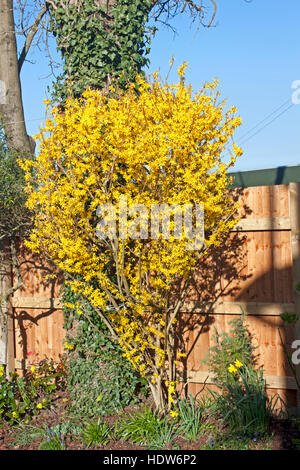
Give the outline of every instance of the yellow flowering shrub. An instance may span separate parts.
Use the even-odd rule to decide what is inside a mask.
[[[187,287],[206,247],[219,244],[236,222],[231,219],[236,210],[228,189],[230,183],[227,171],[242,151],[233,143],[228,163],[223,161],[222,154],[241,122],[234,107],[225,112],[225,102],[219,100],[218,81],[206,84],[196,94],[185,82],[185,64],[178,69],[179,81],[175,84],[162,83],[156,72],[150,81],[137,77],[138,93],[134,84],[125,91],[111,89],[109,95],[99,91],[87,90],[80,99],[68,99],[63,112],[57,108],[49,109],[49,116],[39,135],[39,152],[34,162],[26,161],[21,163],[26,172],[29,209],[35,213],[35,224],[28,246],[36,252],[43,251],[66,273],[73,291],[79,293],[91,303],[122,346],[125,356],[149,383],[156,405],[160,407],[172,400],[179,364],[185,352],[175,352],[176,318],[187,293]],[[144,215],[135,219],[129,208],[138,203],[150,212],[153,205],[163,204],[172,205],[201,204],[204,209],[204,246],[196,250],[187,249],[188,235],[183,233],[176,237],[172,232],[168,238],[151,236],[149,226],[145,228],[148,236],[141,229],[145,221]],[[99,237],[99,207],[115,207],[117,219],[116,228],[108,228],[107,237]],[[120,200],[126,200],[129,216],[125,223],[121,216]],[[130,235],[135,230],[145,234],[137,239]],[[172,231],[175,223],[171,217],[170,226]]]

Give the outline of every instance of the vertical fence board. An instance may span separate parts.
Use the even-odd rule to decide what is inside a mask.
[[[298,320],[295,327],[295,333],[296,339],[300,340],[300,294],[295,288],[298,283],[300,283],[300,205],[299,201],[300,195],[300,183],[289,183],[289,202],[290,206],[291,228],[291,241],[293,264],[293,289],[296,311],[298,316]],[[300,379],[300,365],[296,365],[296,372],[299,381]],[[298,389],[298,403],[300,403],[300,392]]]

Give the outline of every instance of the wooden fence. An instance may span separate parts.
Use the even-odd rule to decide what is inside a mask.
[[[188,353],[184,367],[189,390],[195,396],[207,385],[211,386],[212,380],[207,371],[207,367],[202,362],[208,349],[213,344],[214,326],[220,331],[229,331],[230,327],[229,322],[241,313],[241,307],[245,310],[250,331],[254,336],[257,347],[258,363],[264,366],[266,382],[270,394],[278,392],[295,407],[297,403],[297,386],[286,357],[284,347],[291,352],[291,344],[294,339],[300,339],[300,327],[299,322],[288,327],[283,325],[280,314],[286,312],[300,312],[300,298],[295,289],[296,283],[300,281],[300,218],[299,210],[300,192],[300,183],[290,183],[270,186],[260,186],[236,189],[234,193],[239,200],[242,219],[231,233],[225,245],[214,250],[207,261],[207,270],[197,273],[197,282],[181,312],[180,321],[184,343],[181,347],[186,349]],[[47,356],[56,359],[64,351],[63,344],[64,333],[63,326],[63,318],[59,297],[59,288],[61,280],[48,278],[52,271],[52,267],[42,265],[39,259],[24,250],[20,255],[22,259],[21,269],[25,284],[24,288],[16,292],[12,299],[15,343],[15,368],[24,368],[28,362]],[[300,378],[299,366],[297,372]]]

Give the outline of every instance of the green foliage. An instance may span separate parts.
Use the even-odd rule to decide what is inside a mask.
[[[160,450],[165,448],[169,444],[173,444],[173,449],[174,447],[173,441],[176,436],[176,426],[174,422],[170,422],[169,420],[165,419],[164,419],[162,423],[157,430],[157,432],[151,439],[147,447],[151,450]]]
[[[298,319],[299,318],[297,314],[294,312],[286,312],[280,315],[280,316],[283,321],[285,325],[287,325],[295,323]]]
[[[82,434],[83,439],[86,443],[88,449],[92,445],[106,444],[109,442],[111,435],[111,430],[109,424],[98,419],[96,422],[91,422],[87,424]]]
[[[45,430],[44,426],[39,426],[31,424],[25,423],[23,420],[22,422],[14,427],[14,445],[18,446],[31,444],[31,443],[37,439],[46,437],[45,436]]]
[[[67,9],[61,6],[51,12],[51,29],[56,37],[58,48],[61,52],[64,60],[63,74],[59,77],[54,85],[54,98],[64,101],[70,91],[76,98],[87,88],[103,88],[110,80],[117,79],[118,85],[122,87],[129,81],[133,81],[136,73],[140,73],[143,67],[149,63],[146,56],[149,52],[150,37],[146,30],[146,25],[152,4],[152,0],[120,0],[112,6],[111,11],[107,15],[106,6],[95,6],[95,0],[82,1],[79,9],[74,5],[69,4]]]
[[[148,386],[145,380],[141,379],[128,361],[124,358],[121,346],[112,339],[107,328],[99,316],[90,305],[70,290],[66,285],[63,290],[65,325],[67,332],[67,341],[75,347],[69,354],[67,363],[68,375],[68,390],[72,399],[71,410],[75,415],[84,415],[88,417],[112,414],[130,404],[139,402],[140,398],[148,394]],[[69,305],[75,305],[79,302],[83,303],[84,314],[78,315],[75,308],[70,308]]]
[[[209,432],[214,429],[214,425],[208,421],[203,408],[190,394],[189,398],[180,398],[176,403],[176,411],[178,415],[176,418],[171,418],[168,414],[165,416],[160,415],[157,411],[153,411],[151,407],[145,407],[140,411],[133,413],[127,417],[123,418],[116,423],[115,431],[117,436],[125,440],[145,446],[149,449],[164,449],[169,443],[174,444],[174,440],[176,436],[180,436],[191,441],[196,440],[199,435],[205,432]]]
[[[61,431],[57,430],[51,430],[49,427],[47,430],[46,438],[39,446],[39,450],[65,450],[64,437],[63,433]]]
[[[63,422],[59,422],[51,427],[45,423],[39,426],[36,424],[27,424],[23,421],[14,428],[14,442],[17,446],[30,444],[38,439],[42,440],[41,447],[48,442],[53,436],[60,437],[60,443],[62,440],[66,448],[66,438],[69,437],[73,439],[83,434],[84,424],[79,417],[70,417],[66,418],[62,415]]]
[[[67,419],[63,418],[63,422],[60,422],[50,428],[50,433],[51,431],[55,434],[63,434],[65,437],[67,434],[77,436],[81,435],[84,429],[84,425],[80,418],[78,418],[74,416],[72,416]]]
[[[189,393],[189,399],[184,399],[182,398],[177,401],[177,406],[179,425],[178,432],[189,440],[196,440],[198,435],[203,427],[202,418],[202,410],[197,404],[196,400]]]
[[[228,383],[234,382],[234,375],[228,371],[228,367],[238,359],[242,364],[249,365],[255,363],[254,352],[255,348],[252,343],[252,335],[248,332],[246,323],[245,322],[245,314],[242,310],[242,316],[230,322],[231,328],[230,333],[223,332],[219,333],[215,328],[215,334],[213,338],[216,344],[216,345],[210,348],[206,358],[203,362],[208,364],[210,372],[214,375],[216,384],[222,388],[226,388]]]
[[[60,363],[55,363],[54,359],[45,359],[40,361],[29,370],[28,369],[25,373],[26,392],[30,400],[31,400],[38,396],[45,396],[50,398],[56,389],[64,390],[66,386],[66,375],[64,363],[66,359],[60,356]]]
[[[271,417],[274,413],[280,397],[276,395],[270,399],[267,394],[262,369],[255,369],[254,348],[252,344],[252,337],[248,331],[245,322],[245,315],[243,311],[242,317],[232,321],[230,335],[224,332],[220,334],[216,332],[216,346],[210,349],[208,356],[206,360],[210,370],[216,378],[216,383],[221,388],[221,392],[209,391],[214,400],[210,407],[210,413],[220,415],[223,421],[228,427],[230,432],[250,436],[264,435],[267,431]]]
[[[138,443],[141,445],[151,445],[152,442],[157,442],[161,436],[161,432],[165,433],[166,419],[159,416],[158,411],[152,411],[152,408],[145,406],[143,410],[132,413],[118,422],[117,421],[116,428],[117,435],[121,437],[125,440],[128,440],[133,443]]]
[[[4,374],[0,377],[0,417],[6,420],[11,425],[15,423],[23,412],[23,406],[18,404],[17,396],[18,386],[15,377],[11,377],[11,380],[7,380]]]
[[[216,435],[208,441],[209,442],[202,447],[201,446],[201,450],[255,450],[257,444],[259,444],[259,450],[271,450],[270,445],[270,438],[268,437],[263,438],[255,437],[251,437],[244,435],[239,435],[235,433],[224,432]]]
[[[64,373],[61,368],[56,368],[52,360],[48,361],[45,360],[35,367],[34,371],[28,371],[22,378],[15,373],[11,374],[8,380],[4,373],[4,366],[0,366],[0,417],[11,425],[18,423],[22,419],[28,420],[32,416],[38,413],[40,409],[48,408],[51,403],[54,393],[59,385],[61,389],[64,381],[63,377]]]
[[[14,238],[24,236],[30,226],[30,212],[25,207],[26,195],[24,190],[25,182],[24,172],[20,167],[17,161],[20,156],[16,150],[7,148],[4,130],[0,122],[0,238]]]
[[[266,393],[265,382],[262,369],[255,370],[253,366],[243,365],[239,370],[238,374],[233,382],[229,382],[223,388],[222,393],[210,391],[215,400],[215,409],[221,415],[224,422],[228,425],[230,430],[238,433],[247,434],[248,436],[265,435],[268,429],[269,423],[274,411],[280,397],[275,395],[270,399]]]

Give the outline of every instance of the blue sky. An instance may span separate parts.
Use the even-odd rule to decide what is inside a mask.
[[[239,171],[300,164],[300,105],[292,104],[292,83],[300,78],[300,37],[299,30],[300,4],[299,0],[253,0],[249,2],[242,0],[218,0],[219,6],[213,29],[201,28],[197,31],[196,25],[191,25],[188,16],[179,15],[171,24],[178,30],[176,35],[163,25],[152,41],[149,72],[159,69],[164,78],[169,68],[169,60],[174,56],[175,66],[169,77],[170,82],[176,79],[176,67],[184,61],[188,61],[187,81],[191,83],[194,90],[198,90],[204,83],[217,77],[220,81],[219,89],[222,98],[227,99],[228,106],[236,105],[243,122],[242,126],[236,133],[236,140],[244,150],[244,155],[238,159],[234,169]],[[46,89],[52,82],[48,62],[43,53],[36,51],[31,54],[30,59],[35,64],[25,63],[21,76],[23,93],[25,115],[28,133],[33,134],[37,132],[45,114],[43,101],[48,95]]]

